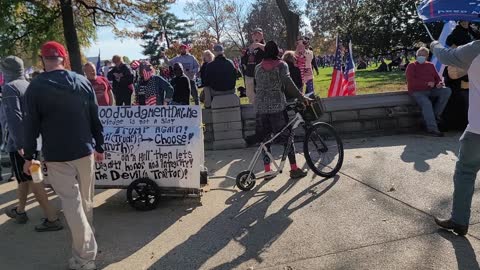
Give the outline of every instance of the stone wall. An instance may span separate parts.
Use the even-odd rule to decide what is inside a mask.
[[[422,120],[419,108],[407,93],[406,91],[398,92],[364,95],[349,97],[339,97],[323,99],[326,111],[319,121],[331,123],[340,134],[344,137],[353,137],[395,134],[416,131],[420,129],[422,125]],[[241,111],[243,135],[245,139],[255,134],[255,114],[253,105],[241,105]],[[214,126],[211,110],[203,110],[203,121],[205,125],[205,143],[206,149],[211,149],[215,138],[213,135]],[[301,136],[303,130],[299,128],[297,134]],[[235,122],[234,129],[238,128],[238,122]],[[225,119],[225,124],[229,121]]]

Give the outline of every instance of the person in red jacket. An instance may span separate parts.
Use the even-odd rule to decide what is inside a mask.
[[[444,110],[451,94],[451,89],[446,87],[440,78],[434,65],[426,60],[429,54],[429,50],[422,46],[417,52],[417,61],[407,66],[406,75],[408,87],[408,92],[415,100],[421,109],[426,126],[428,134],[438,137],[442,137],[443,133],[438,129],[438,122],[440,122],[440,116]],[[433,104],[432,100],[436,100]]]

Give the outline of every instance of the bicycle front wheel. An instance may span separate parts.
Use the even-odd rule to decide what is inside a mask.
[[[331,177],[337,174],[343,164],[344,154],[343,144],[341,139],[333,127],[326,123],[317,123],[307,129],[307,130],[304,142],[304,152],[306,161],[309,167],[318,175],[324,177]]]

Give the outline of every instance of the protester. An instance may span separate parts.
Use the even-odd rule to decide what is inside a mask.
[[[446,66],[443,75],[445,79],[445,84],[452,89],[452,94],[442,116],[445,121],[445,128],[450,130],[454,129],[464,131],[468,123],[469,87],[469,79],[467,73],[467,71],[454,66]],[[469,22],[461,21],[447,38],[446,41],[447,46],[454,48],[470,43],[476,39],[480,38],[480,33],[472,28]]]
[[[209,87],[207,86],[205,86],[206,76],[206,68],[208,64],[208,63],[212,62],[214,58],[214,54],[209,50],[205,50],[202,54],[202,65],[200,69],[200,76],[201,82],[199,88],[203,88],[203,90],[201,94],[200,95],[200,100],[203,104],[205,101],[205,94],[206,90],[205,89]]]
[[[130,67],[124,63],[122,59],[119,55],[116,55],[111,59],[115,66],[109,71],[107,76],[108,80],[113,81],[113,93],[115,97],[115,101],[117,106],[127,106],[131,105],[132,94],[134,89],[133,90],[134,75]]]
[[[313,58],[313,52],[307,48],[308,42],[304,37],[300,37],[297,41],[295,56],[297,61],[296,66],[300,69],[301,73],[302,81],[305,86],[305,93],[310,94],[314,92],[313,77],[313,71],[311,62]]]
[[[222,95],[235,94],[236,76],[236,70],[233,62],[225,57],[223,45],[217,44],[214,47],[215,60],[209,63],[206,68],[205,85],[209,87],[203,90],[205,91],[205,107],[210,109],[213,97]],[[248,89],[247,94],[248,96]]]
[[[185,74],[181,63],[175,63],[173,67],[173,72],[175,77],[172,79],[171,83],[174,89],[172,102],[170,103],[173,105],[190,105],[191,86],[189,78]]]
[[[446,44],[447,46],[455,48],[469,43],[475,40],[480,39],[480,32],[472,27],[468,21],[459,21],[457,26],[447,38],[446,40]]]
[[[84,66],[84,72],[87,78],[91,83],[96,95],[97,103],[100,106],[112,106],[114,103],[114,99],[113,95],[112,88],[109,82],[105,77],[101,76],[97,76],[96,68],[94,64],[88,61]]]
[[[23,60],[15,56],[8,56],[1,62],[0,67],[5,75],[5,83],[2,93],[2,111],[6,119],[8,136],[6,148],[10,155],[10,161],[14,171],[18,184],[17,194],[19,202],[15,208],[11,208],[6,211],[7,216],[16,220],[17,223],[22,224],[28,222],[28,217],[25,208],[30,188],[35,196],[46,217],[41,225],[36,226],[35,230],[39,232],[50,231],[55,231],[63,229],[62,225],[56,214],[56,210],[50,204],[43,183],[34,183],[31,177],[23,173],[24,157],[24,125],[23,121],[24,115],[24,96],[29,84],[24,75],[24,67]]]
[[[393,67],[400,67],[400,66],[402,62],[402,60],[400,56],[398,56],[394,58],[391,60],[393,61],[388,64],[388,71],[393,71]]]
[[[299,89],[303,89],[303,84],[300,69],[295,65],[297,61],[295,56],[295,52],[293,51],[286,51],[283,56],[282,59],[287,63],[290,73],[290,75],[293,81],[297,87]]]
[[[183,44],[180,47],[180,55],[177,56],[170,60],[170,66],[174,66],[174,64],[179,63],[181,63],[183,67],[185,75],[191,80],[195,81],[195,77],[196,75],[199,71],[199,64],[197,60],[194,56],[189,53],[189,48],[187,45]]]
[[[429,50],[422,46],[417,52],[417,61],[408,65],[406,72],[406,75],[409,94],[413,97],[422,110],[423,117],[426,125],[427,133],[433,136],[441,137],[444,134],[439,130],[437,121],[438,122],[442,121],[440,117],[446,105],[451,94],[451,89],[445,87],[436,70],[434,65],[426,60],[429,54]],[[435,104],[432,104],[432,99],[436,99]]]
[[[212,62],[215,56],[214,55],[210,50],[205,50],[202,55],[202,61],[203,61],[202,65],[200,69],[201,87],[207,87],[203,84],[205,84],[206,78],[206,68],[209,63]]]
[[[112,67],[111,62],[112,61],[106,60],[104,61],[104,65],[101,70],[102,76],[107,77],[108,73]]]
[[[252,38],[252,42],[245,52],[241,59],[246,90],[249,101],[253,105],[255,102],[255,83],[254,79],[255,75],[255,68],[263,59],[265,42],[264,41],[263,30],[259,28],[253,30],[251,37]]]
[[[386,72],[388,71],[388,67],[386,63],[384,58],[381,58],[380,62],[381,62],[380,66],[376,69],[376,72]]]
[[[469,123],[464,133],[460,139],[460,149],[453,179],[454,183],[453,203],[452,208],[451,217],[446,220],[435,218],[435,222],[441,227],[453,230],[460,235],[466,235],[468,231],[468,227],[470,219],[472,199],[474,193],[477,174],[480,169],[480,80],[478,76],[480,72],[480,41],[475,41],[466,45],[454,49],[446,50],[437,40],[430,45],[434,54],[441,63],[451,66],[455,66],[468,71],[470,82],[470,100],[468,116]]]
[[[25,94],[26,110],[24,122],[25,130],[24,155],[25,161],[24,172],[30,174],[29,167],[35,163],[39,163],[35,160],[36,146],[36,139],[41,134],[43,143],[42,152],[48,168],[48,180],[62,202],[63,212],[70,229],[72,240],[72,257],[69,261],[69,268],[87,270],[96,269],[95,260],[97,253],[97,244],[93,229],[94,165],[94,161],[102,161],[104,157],[103,142],[103,128],[98,116],[98,108],[95,102],[95,94],[91,85],[85,77],[65,69],[68,64],[68,55],[65,47],[53,40],[44,44],[41,48],[41,57],[45,71],[32,81]]]
[[[145,61],[140,63],[139,70],[139,80],[138,84],[136,88],[135,103],[137,105],[168,105],[172,98],[173,94],[173,87],[163,78],[159,76],[155,75],[155,71],[149,62]]]
[[[263,140],[270,137],[270,135],[280,131],[288,124],[288,115],[286,109],[286,101],[287,97],[297,98],[303,100],[304,98],[301,92],[295,85],[290,76],[287,64],[278,58],[279,50],[277,44],[272,41],[268,41],[265,47],[265,53],[263,61],[255,68],[256,92],[256,104],[255,102],[257,127],[256,133],[259,140]],[[294,179],[305,177],[307,173],[297,166],[293,141],[289,141],[291,129],[287,129],[280,137],[278,141],[286,147],[290,147],[288,154],[288,158],[291,166],[290,177]],[[271,161],[268,155],[264,152],[264,165],[266,173],[271,171]],[[270,153],[270,144],[267,149]]]

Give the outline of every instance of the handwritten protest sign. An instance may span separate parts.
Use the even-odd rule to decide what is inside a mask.
[[[114,186],[123,185],[127,186],[136,179],[146,177],[152,179],[161,187],[200,188],[200,167],[203,163],[203,139],[201,127],[201,111],[199,106],[134,106],[130,107],[99,107],[99,117],[104,127],[105,147],[105,162],[97,163],[95,176],[97,185]]]

